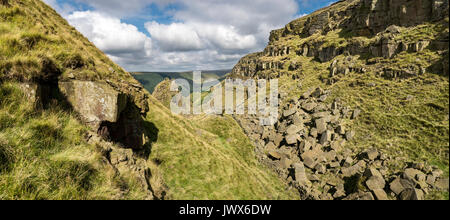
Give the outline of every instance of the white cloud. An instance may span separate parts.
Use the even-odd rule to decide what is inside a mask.
[[[182,51],[199,50],[205,47],[204,46],[196,30],[192,27],[188,25],[181,23],[173,23],[169,25],[160,24],[154,21],[145,24],[145,26],[152,37],[156,42],[157,40],[158,45],[162,50],[170,52],[175,51]]]
[[[136,27],[132,25],[123,23],[119,19],[111,17],[107,15],[96,12],[88,11],[84,11],[82,12],[75,12],[68,16],[67,15],[67,20],[96,45],[101,50],[115,58],[116,62],[121,57],[140,60],[151,56],[152,46],[152,40],[144,34],[138,31]]]
[[[230,25],[222,25],[202,23],[189,24],[194,26],[197,31],[202,38],[204,40],[221,50],[249,50],[257,46],[257,41],[254,35],[249,34],[247,35],[240,34],[234,26]]]
[[[45,0],[59,12],[68,11],[66,17],[69,21],[74,26],[114,60],[130,71],[144,70],[173,70],[220,69],[231,68],[244,55],[261,50],[266,46],[271,30],[282,27],[298,16],[298,5],[297,0],[174,0],[71,0],[89,5],[95,11],[76,11],[68,5],[56,4],[56,0]],[[145,28],[148,32],[149,36],[139,31],[137,27],[123,22],[122,18],[151,18],[159,16],[168,16],[172,18],[173,22],[168,21],[160,22],[150,19],[145,21]],[[146,9],[153,4],[166,14],[150,14]],[[173,3],[178,7],[166,7]]]
[[[63,16],[66,16],[75,10],[75,8],[70,5],[66,3],[64,3],[58,4],[57,0],[43,0],[46,4],[50,6]]]
[[[188,68],[187,70],[211,68],[213,69],[230,68],[243,56],[251,52],[262,50],[266,45],[271,30],[282,27],[297,16],[298,6],[295,0],[260,0],[256,1],[250,0],[177,0],[183,7],[179,10],[173,12],[173,17],[177,22],[169,24],[160,24],[154,21],[148,22],[145,26],[155,43],[155,47],[159,48],[159,56],[154,58],[160,65],[153,65],[152,70],[156,67],[172,69]]]
[[[154,21],[145,24],[145,26],[151,35],[153,40],[157,42],[159,47],[164,51],[168,52],[179,51],[193,51],[203,49],[216,49],[224,51],[241,50],[248,50],[254,48],[256,45],[256,38],[252,35],[243,35],[239,34],[235,27],[231,26],[211,24],[207,23],[173,23],[169,25],[160,24]]]

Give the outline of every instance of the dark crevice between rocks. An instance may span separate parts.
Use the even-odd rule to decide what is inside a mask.
[[[9,0],[0,0],[0,5],[2,5],[6,7],[10,7]]]
[[[153,143],[157,141],[159,131],[153,123],[143,120],[143,119],[140,113],[140,109],[132,102],[128,100],[126,108],[120,113],[119,120],[115,123],[106,121],[102,122],[97,132],[99,136],[100,136],[106,140],[114,142],[121,145],[125,148],[132,149],[137,155],[146,159],[148,158],[151,152],[151,147]]]

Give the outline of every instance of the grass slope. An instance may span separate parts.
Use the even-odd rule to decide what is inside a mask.
[[[333,91],[327,102],[339,98],[347,104],[350,108],[362,110],[360,118],[347,126],[356,131],[356,137],[345,146],[349,148],[363,150],[374,147],[386,153],[396,159],[396,163],[387,165],[394,170],[401,170],[408,162],[424,162],[438,167],[444,171],[444,176],[449,177],[449,76],[431,72],[427,72],[417,77],[400,80],[385,79],[369,68],[366,74],[352,73],[346,76],[342,76],[338,82],[332,85],[325,84],[319,79],[325,79],[329,77],[329,72],[327,68],[332,62],[320,63],[309,58],[302,58],[304,67],[302,77],[298,80],[294,80],[289,76],[284,76],[280,79],[281,91],[286,91],[288,95],[285,101],[293,98],[297,98],[310,88],[320,86],[325,89]],[[415,62],[426,60],[430,61],[430,54],[437,55],[430,51],[420,53],[402,54],[395,59],[382,61],[392,68],[402,63],[414,63],[406,57],[413,57]],[[430,199],[449,199],[448,191],[437,195],[435,194],[428,195]]]
[[[48,110],[38,111],[27,101],[27,96],[22,93],[17,83],[1,83],[0,88],[0,200],[11,199],[58,199],[109,199],[144,199],[145,195],[134,178],[118,178],[108,164],[104,162],[101,152],[96,146],[86,143],[85,136],[88,128],[81,124],[73,114],[63,110],[56,106],[52,106]]]
[[[10,0],[8,5],[0,4],[0,78],[13,78],[23,80],[35,80],[45,78],[49,75],[53,75],[57,76],[61,75],[62,79],[75,77],[74,78],[82,80],[103,80],[107,79],[111,81],[126,80],[128,81],[133,80],[132,76],[110,60],[103,52],[98,49],[66,21],[51,8],[45,4],[40,0]]]
[[[0,3],[0,199],[144,199],[146,195],[131,175],[116,176],[113,169],[106,163],[98,147],[87,143],[84,137],[89,128],[79,122],[75,114],[56,105],[44,110],[37,111],[29,103],[16,81],[39,81],[54,77],[61,79],[102,80],[136,82],[131,75],[115,64],[104,54],[72,27],[52,9],[39,0],[10,0],[7,6]],[[151,169],[152,175],[150,182],[154,185],[167,185],[167,199],[282,199],[295,198],[295,192],[284,190],[285,185],[274,175],[269,173],[258,164],[253,153],[253,148],[236,123],[230,118],[196,118],[192,120],[172,115],[168,109],[151,96],[150,111],[145,119],[154,124],[158,133],[148,165]],[[222,73],[205,74],[211,77]],[[185,78],[193,77],[189,73]],[[161,163],[159,167],[154,162]]]
[[[151,102],[152,107],[147,117],[159,130],[157,143],[153,143],[151,159],[160,163],[160,167],[169,190],[168,195],[169,199],[211,199],[232,200],[243,199],[247,200],[254,199],[292,199],[298,198],[294,190],[285,189],[286,185],[281,182],[276,175],[260,165],[255,156],[253,147],[239,126],[231,117],[199,116],[189,119],[171,114],[169,110],[158,101],[152,97]]]

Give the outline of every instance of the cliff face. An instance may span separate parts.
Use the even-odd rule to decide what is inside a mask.
[[[290,23],[281,29],[272,31],[269,44],[262,52],[251,54],[241,59],[232,72],[231,77],[248,78],[278,79],[280,103],[279,117],[274,126],[260,126],[258,115],[234,116],[255,146],[258,159],[297,189],[303,199],[334,200],[348,199],[377,200],[397,199],[401,200],[448,199],[448,189],[449,93],[448,71],[449,55],[449,35],[448,0],[348,0],[339,2]]]
[[[427,48],[433,51],[448,51],[448,0],[415,0],[411,1],[403,0],[349,0],[338,2],[328,7],[291,22],[285,28],[272,31],[269,44],[263,52],[252,54],[245,57],[234,67],[232,74],[251,77],[277,77],[281,74],[298,74],[301,70],[301,62],[296,61],[298,57],[311,57],[323,63],[330,61],[336,57],[344,54],[353,56],[358,55],[367,59],[379,57],[391,58],[402,52],[420,52]],[[438,71],[443,71],[448,74],[448,69],[442,65]]]

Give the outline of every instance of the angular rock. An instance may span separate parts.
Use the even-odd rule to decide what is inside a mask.
[[[336,168],[340,167],[340,166],[339,162],[333,162],[329,164],[329,167],[332,168]]]
[[[283,114],[284,117],[288,117],[295,114],[297,112],[296,108],[291,108],[289,109],[284,111]]]
[[[276,150],[277,149],[276,145],[272,142],[270,142],[265,146],[265,150],[270,151]]]
[[[290,125],[287,129],[286,133],[289,135],[294,135],[301,131],[303,128],[296,125]]]
[[[324,94],[323,88],[322,90],[320,87],[316,89],[311,93],[311,96],[315,98],[319,98],[320,96]]]
[[[101,123],[105,121],[112,123],[118,122],[120,114],[125,108],[127,104],[127,97],[123,94],[117,91],[106,83],[87,81],[82,81],[72,80],[74,81],[63,82],[59,82],[60,91],[65,95],[68,101],[76,112],[78,112],[84,122],[90,125],[94,128],[98,129]]]
[[[310,103],[306,103],[302,105],[302,107],[305,111],[310,112],[311,112],[318,106],[317,103],[311,102]]]
[[[353,139],[355,135],[355,132],[353,131],[347,131],[346,134],[346,139],[349,141]]]
[[[406,189],[399,195],[400,200],[423,200],[424,198],[424,194],[422,190],[418,189]]]
[[[390,185],[390,190],[397,195],[401,195],[399,194],[401,193],[406,189],[400,178],[397,178],[391,182]]]
[[[96,130],[98,134],[105,139],[114,142],[122,144],[123,147],[138,150],[142,149],[146,141],[146,132],[144,126],[144,122],[141,114],[147,109],[141,109],[134,103],[128,100],[127,95],[115,90],[113,87],[106,83],[100,82],[71,80],[58,83],[59,89],[76,112],[79,113],[81,120],[92,128]]]
[[[374,191],[373,189],[373,194],[374,194],[376,199],[379,200],[389,200],[387,195],[385,191],[382,189],[375,189]]]
[[[303,162],[305,166],[311,169],[315,169],[314,168],[316,164],[316,163],[315,159],[309,156],[305,156]]]
[[[378,176],[372,176],[366,181],[366,185],[370,190],[383,189],[385,186],[385,181],[382,177]]]
[[[287,169],[291,167],[292,163],[292,161],[286,157],[282,157],[280,161],[280,164],[282,168]]]
[[[308,179],[313,182],[317,182],[321,180],[315,175],[310,175]]]
[[[326,152],[322,155],[324,156],[326,160],[330,162],[335,160],[337,156],[337,155],[336,151],[332,150],[328,152]]]
[[[332,132],[328,130],[324,132],[324,134],[323,132],[321,136],[320,143],[321,145],[325,145],[325,144],[330,142],[331,140]]]
[[[342,198],[346,196],[346,194],[344,190],[338,190],[333,194],[333,198],[338,199],[338,198]]]
[[[318,132],[317,128],[312,128],[310,131],[310,136],[314,137],[312,138],[317,138],[318,136]]]
[[[375,176],[381,177],[381,178],[383,177],[381,173],[376,169],[374,168],[370,168],[366,169],[366,170],[364,174],[364,176],[369,178]]]
[[[274,141],[274,145],[277,147],[280,146],[281,142],[283,141],[284,137],[282,134],[277,134],[275,137]]]
[[[344,162],[343,166],[345,167],[349,167],[352,166],[354,161],[353,160],[351,157],[347,157]]]
[[[444,178],[446,179],[440,178],[442,179],[438,179],[435,183],[435,187],[440,190],[447,190],[448,192],[449,188],[449,178]]]
[[[432,186],[435,184],[436,180],[436,178],[432,175],[428,175],[426,181],[426,183]]]
[[[345,135],[346,131],[345,130],[345,126],[341,125],[339,125],[336,129],[336,133],[337,133],[341,135]]]
[[[322,174],[326,173],[326,168],[323,164],[319,164],[317,165],[316,165],[314,169],[315,169],[317,173]]]
[[[279,152],[275,151],[270,151],[268,154],[269,157],[274,160],[279,160],[283,157],[282,156]]]
[[[379,154],[378,150],[371,148],[373,149],[369,149],[363,152],[362,155],[363,158],[371,161],[376,160],[374,159],[378,158]]]
[[[318,134],[321,134],[327,130],[327,123],[325,119],[321,118],[322,119],[317,119],[315,122],[316,127]]]
[[[286,141],[286,142],[288,145],[292,145],[297,144],[299,137],[299,135],[295,134],[291,135],[289,135],[285,137]]]
[[[375,199],[372,194],[373,193],[367,192],[365,193],[360,193],[358,201],[359,200],[364,200],[368,201],[375,200]]]
[[[299,148],[300,152],[303,153],[303,152],[311,150],[312,146],[312,143],[308,140],[304,140],[300,143]]]
[[[406,179],[410,180],[415,181],[417,176],[423,174],[422,172],[416,169],[412,168],[409,168],[405,169],[405,170],[402,175],[403,178]]]
[[[346,168],[342,168],[341,171],[344,177],[351,177],[355,175],[360,171],[361,167],[358,165],[354,165],[354,166]]]
[[[295,173],[295,178],[296,182],[300,184],[302,186],[307,186],[311,185],[311,184],[307,177],[305,168],[303,163],[299,162],[292,165],[293,168]]]

